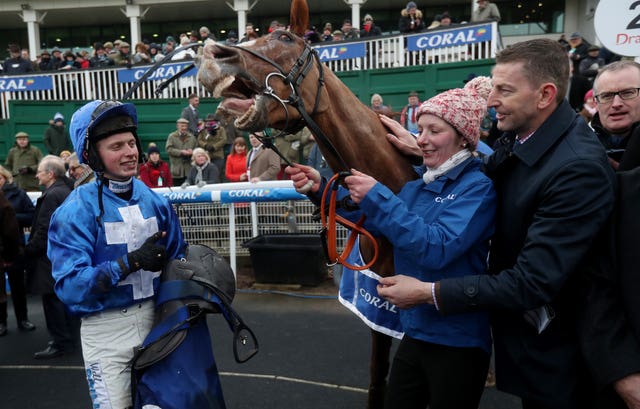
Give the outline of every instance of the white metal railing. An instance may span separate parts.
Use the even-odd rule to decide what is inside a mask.
[[[334,72],[382,69],[441,63],[466,61],[493,58],[501,45],[497,23],[490,23],[490,29],[485,41],[448,47],[427,47],[418,51],[408,51],[406,45],[408,37],[401,35],[371,37],[361,40],[337,43],[335,46],[364,43],[366,51],[363,57],[329,60],[324,63]],[[104,99],[120,99],[133,83],[118,81],[118,71],[127,68],[113,68],[111,69],[95,69],[58,72],[45,72],[35,74],[31,77],[50,76],[53,80],[53,88],[49,90],[35,91],[4,91],[0,88],[0,118],[9,118],[9,100],[31,100],[54,101]],[[164,79],[150,80],[143,83],[131,98],[136,99],[150,99],[154,98],[173,99],[186,99],[193,91],[201,95],[209,95],[208,91],[196,83],[195,76],[181,78],[171,84],[158,96],[153,93]],[[465,27],[474,28],[475,24],[457,26],[450,29],[428,31],[422,34],[431,36],[444,35],[449,32]],[[314,47],[326,47],[332,43],[314,43]],[[1,76],[0,81],[10,79],[12,76]]]
[[[296,194],[292,182],[284,181],[228,183],[206,185],[202,187],[190,186],[185,189],[178,187],[152,189],[157,193],[167,197],[174,207],[179,218],[185,239],[189,244],[204,244],[214,249],[220,254],[229,258],[233,271],[237,271],[237,257],[249,256],[249,250],[241,245],[246,241],[261,234],[290,233],[319,234],[321,224],[312,217],[316,206],[304,196]],[[338,245],[342,248],[346,243],[348,232],[346,228],[338,225]],[[241,197],[242,202],[226,202],[222,197],[232,196]],[[41,194],[40,192],[28,192],[29,197],[35,202]]]

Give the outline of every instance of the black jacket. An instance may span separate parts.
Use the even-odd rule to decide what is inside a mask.
[[[32,277],[29,277],[29,290],[34,293],[39,294],[53,293],[54,280],[51,274],[51,264],[47,256],[47,251],[48,231],[51,218],[54,212],[64,201],[71,191],[71,190],[64,180],[60,179],[54,182],[50,187],[46,189],[38,199],[36,203],[34,218],[30,235],[25,251],[27,256],[33,259],[35,266]]]
[[[24,190],[19,188],[15,183],[5,183],[2,188],[4,195],[14,209],[20,228],[20,234],[22,238],[22,243],[24,246],[24,236],[23,229],[31,226],[34,217],[35,207],[31,199]]]
[[[575,310],[580,300],[575,289],[575,280],[582,272],[582,265],[596,235],[602,228],[612,209],[615,178],[603,148],[584,120],[564,101],[525,144],[513,147],[514,134],[505,134],[509,142],[497,150],[488,160],[487,171],[494,181],[498,197],[496,232],[491,242],[489,275],[441,280],[439,306],[445,314],[485,310],[490,311],[496,357],[497,384],[499,388],[545,407],[569,409],[580,407],[579,399],[589,399],[588,391],[582,389],[588,382],[578,346]],[[524,318],[524,312],[549,305],[556,313],[548,328],[539,334]]]
[[[581,343],[585,358],[599,387],[604,387],[627,375],[640,372],[640,304],[637,299],[640,288],[640,255],[636,241],[640,232],[640,218],[636,215],[640,205],[640,167],[629,171],[617,173],[618,187],[615,209],[609,227],[600,238],[599,250],[583,280],[584,308],[580,317]]]

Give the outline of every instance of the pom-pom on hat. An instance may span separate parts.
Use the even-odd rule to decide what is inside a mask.
[[[421,106],[418,113],[418,117],[423,114],[432,114],[444,120],[452,126],[460,133],[464,140],[468,142],[470,150],[475,150],[480,136],[480,125],[487,111],[487,99],[491,91],[491,81],[489,77],[480,76],[473,79],[466,84],[464,88],[458,88],[449,90],[437,95],[426,101]]]
[[[149,155],[153,154],[151,153],[156,153],[160,154],[160,151],[158,147],[154,144],[150,146],[149,147],[147,153]]]

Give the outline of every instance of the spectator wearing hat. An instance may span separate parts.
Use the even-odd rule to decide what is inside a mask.
[[[332,41],[342,41],[346,38],[344,38],[344,34],[341,30],[337,29],[338,30],[334,30],[332,34]]]
[[[124,41],[120,41],[118,51],[114,54],[112,58],[116,67],[121,67],[125,66],[129,68],[132,64],[132,55],[130,51],[130,44]]]
[[[23,58],[22,56],[20,47],[16,44],[9,44],[8,50],[10,55],[4,62],[3,66],[5,74],[22,74],[26,73],[33,72],[33,65],[31,61]]]
[[[332,30],[332,24],[330,23],[326,23],[323,28],[323,31],[321,36],[321,40],[324,41],[333,41]]]
[[[449,27],[453,24],[453,20],[448,11],[444,11],[439,17],[440,27]]]
[[[59,156],[61,152],[65,150],[72,151],[73,149],[69,133],[64,124],[64,117],[60,112],[56,112],[52,120],[48,123],[51,125],[45,130],[43,140],[45,146],[49,154]]]
[[[63,61],[59,67],[58,70],[76,70],[81,68],[81,64],[76,61],[76,55],[70,50],[68,50],[64,52],[63,57]]]
[[[111,58],[115,52],[113,43],[109,41],[108,41],[104,43],[104,48],[106,53],[109,58]]]
[[[203,26],[199,28],[200,39],[203,43],[208,39],[215,41],[215,37],[211,32],[208,27],[204,26]]]
[[[345,41],[346,40],[353,40],[358,38],[359,36],[359,30],[353,27],[350,19],[344,19],[342,25],[341,30],[343,33]]]
[[[400,118],[400,122],[403,126],[406,129],[410,132],[415,135],[418,133],[418,129],[417,116],[420,105],[419,94],[415,91],[411,91],[408,96],[408,103],[401,111]]]
[[[587,55],[580,61],[579,70],[579,74],[584,77],[588,79],[591,85],[593,85],[593,81],[598,73],[599,69],[605,65],[604,59],[599,56],[600,47],[595,45],[591,45],[587,50]]]
[[[592,88],[585,94],[584,99],[584,104],[582,109],[579,113],[585,120],[589,125],[593,117],[597,112],[597,106],[594,97],[594,93]]]
[[[176,47],[176,41],[174,37],[172,36],[167,36],[165,40],[165,44],[163,48],[163,53],[165,56],[172,52]]]
[[[59,69],[62,65],[64,61],[61,50],[58,47],[54,47],[51,51],[51,60],[47,69],[49,71],[54,71]]]
[[[218,170],[220,177],[224,174],[224,159],[225,157],[224,148],[227,143],[227,135],[224,127],[220,126],[219,121],[214,114],[208,114],[205,119],[204,128],[197,135],[198,146],[206,151],[212,163]],[[220,183],[222,179],[220,179],[212,183]]]
[[[36,66],[36,70],[39,71],[47,71],[50,63],[51,61],[51,55],[49,51],[45,50],[43,50],[37,62]]]
[[[404,34],[420,32],[425,29],[425,24],[423,20],[423,15],[422,11],[418,9],[416,3],[410,0],[402,11],[401,9],[401,16],[399,20],[398,27],[399,31]]]
[[[89,64],[91,68],[104,68],[114,66],[114,61],[108,57],[106,47],[101,42],[96,42],[94,45],[94,56],[89,60]]]
[[[163,59],[164,59],[164,55],[162,52],[162,48],[159,44],[155,43],[151,43],[149,46],[149,54],[151,61],[151,63],[155,63]]]
[[[147,161],[140,167],[139,174],[139,179],[151,188],[168,187],[173,187],[173,181],[170,170],[169,165],[160,158],[160,151],[156,144],[153,143],[149,145],[147,153]]]
[[[190,162],[193,151],[197,146],[197,140],[195,136],[188,131],[189,121],[184,118],[179,118],[176,122],[176,131],[169,134],[165,146],[165,150],[169,156],[169,160],[172,179],[175,186],[181,185],[186,179],[191,166]]]
[[[476,0],[477,8],[472,12],[471,22],[475,22],[492,21],[500,22],[501,18],[500,12],[497,5],[487,0]]]
[[[374,24],[373,17],[369,14],[365,14],[363,21],[363,26],[359,33],[360,37],[380,36],[382,33],[380,28]]]
[[[36,147],[30,144],[29,135],[22,131],[15,134],[15,144],[9,151],[5,163],[5,167],[11,172],[18,187],[26,191],[39,191],[39,185],[35,175],[39,164],[43,156],[41,151]]]
[[[460,277],[470,272],[482,276],[487,275],[486,260],[495,221],[496,194],[492,182],[482,170],[482,161],[474,156],[479,138],[480,123],[486,112],[488,97],[491,89],[489,77],[478,77],[461,89],[453,89],[437,95],[421,105],[418,116],[421,132],[416,141],[422,153],[422,166],[416,170],[418,178],[408,182],[395,194],[387,187],[370,176],[355,170],[345,178],[346,188],[339,187],[338,196],[351,198],[358,205],[355,211],[339,210],[341,215],[352,221],[366,215],[368,230],[389,238],[394,250],[394,270],[397,275],[415,280],[434,280]],[[491,353],[491,338],[487,311],[467,311],[453,315],[440,314],[437,305],[421,305],[415,308],[403,304],[398,310],[403,336],[392,364],[386,392],[387,408],[477,408],[483,391]],[[309,196],[315,203],[319,203],[326,180],[322,180],[318,172],[304,165],[286,168],[297,190],[313,182]],[[396,290],[389,279],[384,286],[378,286],[379,292]],[[353,275],[343,275],[343,280],[353,280]],[[417,283],[416,293],[423,288]]]
[[[573,66],[573,71],[575,75],[580,75],[580,64],[583,59],[588,56],[588,50],[591,44],[586,41],[579,32],[573,32],[569,38],[570,49],[569,50],[569,56],[572,62]]]
[[[229,30],[228,34],[227,35],[227,40],[224,42],[228,45],[234,45],[238,43],[238,35],[236,31],[234,30]]]

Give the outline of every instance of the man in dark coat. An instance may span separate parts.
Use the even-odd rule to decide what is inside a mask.
[[[59,156],[63,150],[72,151],[73,149],[71,142],[69,133],[64,124],[64,117],[61,113],[57,112],[51,122],[49,127],[45,131],[43,140],[44,144],[47,149],[49,154]]]
[[[4,268],[11,264],[18,255],[20,247],[20,240],[19,225],[13,208],[0,189],[0,263],[1,271],[0,284],[3,291],[5,285],[4,274]],[[4,336],[7,332],[6,319],[6,308],[4,309],[4,317],[0,316],[0,336]],[[0,301],[6,305],[6,294],[0,290]],[[1,321],[3,317],[5,321]]]
[[[640,234],[640,218],[636,215],[640,205],[640,97],[634,86],[640,86],[640,64],[632,61],[618,61],[605,66],[596,78],[597,94],[602,102],[598,104],[597,122],[594,127],[603,144],[617,142],[625,150],[617,167],[618,191],[614,213],[608,229],[600,238],[599,251],[585,278],[585,300],[581,323],[581,340],[585,358],[601,392],[597,408],[636,408],[640,403],[640,305],[638,301],[640,254],[637,250],[636,240]]]
[[[52,154],[44,157],[38,166],[37,177],[40,183],[45,189],[37,201],[31,233],[25,250],[27,255],[33,259],[35,264],[33,275],[29,281],[29,288],[33,293],[41,294],[47,329],[52,339],[44,350],[34,353],[34,359],[49,359],[73,351],[77,342],[79,325],[78,319],[70,315],[64,305],[58,298],[54,291],[54,283],[51,263],[47,256],[47,250],[48,230],[52,214],[64,201],[70,192],[70,188],[65,182],[65,173],[64,160]]]
[[[183,109],[181,113],[181,117],[189,121],[188,130],[192,135],[197,136],[199,131],[198,129],[199,117],[198,106],[199,108],[199,98],[197,94],[193,93],[188,97],[189,105]]]
[[[395,304],[398,298],[402,301],[413,291],[415,301],[434,304],[443,315],[489,310],[494,340],[497,388],[522,398],[522,408],[573,409],[590,407],[594,390],[579,348],[578,317],[577,311],[583,304],[577,287],[596,236],[602,230],[613,207],[615,178],[602,147],[584,120],[572,110],[565,98],[569,73],[564,49],[557,41],[538,39],[515,44],[500,52],[492,73],[493,88],[487,105],[496,109],[499,130],[506,132],[502,144],[488,160],[486,171],[493,178],[498,197],[496,231],[491,244],[488,275],[444,278],[440,282],[421,284],[405,276],[380,278],[379,294]]]
[[[32,62],[21,57],[21,51],[20,47],[16,44],[10,44],[8,49],[10,57],[5,60],[3,65],[5,74],[23,74],[33,72],[33,67]]]
[[[4,271],[6,272],[11,290],[11,298],[18,328],[23,331],[32,331],[37,328],[28,318],[28,312],[25,283],[25,272],[30,268],[30,264],[24,254],[25,238],[24,229],[31,227],[33,219],[35,208],[31,200],[25,191],[21,189],[13,182],[13,178],[10,171],[0,165],[0,184],[1,192],[11,205],[14,211],[19,227],[19,250],[12,253],[15,258],[12,262],[5,266]],[[8,306],[6,300],[4,302],[0,300],[0,335],[3,332],[1,328],[3,324],[6,330]],[[0,294],[3,293],[4,287],[0,282]]]

